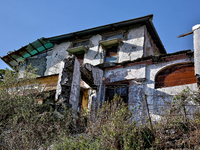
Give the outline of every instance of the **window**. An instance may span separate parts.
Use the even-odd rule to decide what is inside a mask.
[[[113,98],[115,94],[119,95],[123,100],[125,103],[128,103],[128,85],[126,84],[123,84],[119,85],[114,85],[106,86],[106,95],[105,100],[110,102]]]
[[[106,55],[105,62],[117,62],[117,52],[118,46],[114,46],[110,48],[107,48],[106,51]]]
[[[123,37],[123,32],[118,32],[116,33],[117,32],[113,33],[107,34],[103,36],[103,40],[99,42],[103,49],[106,50],[105,58],[105,62],[117,62],[117,57],[118,47],[121,42],[121,40]]]
[[[71,56],[72,54],[76,56],[81,66],[83,64],[84,54],[86,51],[87,53],[88,47],[87,47],[89,44],[89,40],[83,40],[85,41],[81,40],[83,41],[74,42],[72,46],[73,47],[66,50],[68,51]]]

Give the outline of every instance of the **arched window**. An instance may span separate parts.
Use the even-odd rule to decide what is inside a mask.
[[[169,87],[173,86],[189,84],[196,83],[196,79],[194,71],[194,63],[185,63],[183,64],[177,64],[167,67],[158,73],[155,78],[155,88]]]

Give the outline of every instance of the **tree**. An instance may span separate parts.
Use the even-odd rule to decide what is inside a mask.
[[[0,82],[4,81],[3,80],[3,78],[5,74],[5,70],[4,69],[0,69]]]

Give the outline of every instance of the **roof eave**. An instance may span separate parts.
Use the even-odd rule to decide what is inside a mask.
[[[70,34],[65,34],[57,36],[49,37],[50,38],[45,38],[45,39],[50,41],[54,43],[60,43],[62,41],[72,39],[78,37],[79,37],[90,34],[95,34],[108,30],[112,30],[116,28],[117,29],[125,26],[134,24],[145,23],[147,21],[152,19],[153,18],[153,14],[152,14],[150,15],[149,15],[133,19],[128,20],[115,23],[105,25],[101,26],[88,29],[75,32],[69,33]]]

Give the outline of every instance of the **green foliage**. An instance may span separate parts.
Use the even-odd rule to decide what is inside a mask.
[[[82,136],[77,136],[77,135],[73,137],[69,136],[66,137],[62,140],[54,145],[54,149],[128,149],[141,149],[150,148],[155,138],[153,132],[147,127],[140,126],[139,128],[133,120],[133,114],[132,110],[130,110],[128,105],[124,103],[116,94],[114,98],[110,103],[106,102],[99,108],[97,112],[92,110],[91,115],[92,116],[88,116],[86,131]],[[97,114],[94,117],[93,114]]]
[[[53,147],[53,149],[58,150],[78,150],[76,149],[82,150],[80,149],[84,150],[86,149],[89,150],[100,150],[104,148],[101,148],[101,144],[100,140],[96,139],[92,140],[93,139],[87,139],[83,136],[85,135],[80,135],[82,136],[72,137],[74,136],[69,136],[65,138],[64,138],[62,142],[57,142]]]
[[[0,147],[4,149],[37,149],[41,147],[46,147],[54,141],[56,141],[61,137],[65,135],[69,135],[71,133],[77,133],[83,130],[81,125],[77,125],[72,113],[69,109],[65,111],[61,114],[57,112],[47,103],[43,105],[38,104],[37,100],[39,95],[38,88],[39,83],[36,83],[34,72],[35,70],[29,66],[25,68],[29,69],[24,71],[24,75],[23,79],[18,79],[19,73],[17,72],[6,69],[4,79],[0,84],[0,111],[1,109],[0,118]]]
[[[197,105],[199,102],[200,96],[199,92],[193,92],[188,88],[181,93],[174,97],[171,109],[162,122],[153,124],[153,131],[146,123],[146,126],[134,121],[134,113],[130,108],[117,94],[112,101],[103,103],[98,109],[92,110],[85,116],[85,112],[79,112],[78,115],[70,109],[63,107],[61,113],[57,111],[47,103],[42,105],[38,105],[37,101],[39,93],[37,87],[39,83],[36,83],[34,71],[31,67],[27,67],[28,70],[24,70],[24,79],[18,79],[19,73],[6,69],[4,77],[2,82],[0,82],[0,111],[0,147],[3,149],[33,149],[46,148],[53,144],[52,148],[57,150],[70,149],[87,149],[91,150],[112,149],[124,150],[135,149],[148,149],[153,148],[158,149],[169,148],[165,139],[173,140],[176,136],[182,148],[184,147],[194,148],[194,145],[200,144],[198,138],[200,135],[199,112],[197,111],[193,120],[184,120],[184,116],[187,112],[185,107],[192,99]],[[183,136],[188,136],[189,141],[183,143]],[[181,114],[178,116],[173,117],[173,114]]]
[[[4,81],[3,80],[3,78],[5,74],[5,70],[4,69],[0,69],[0,82]]]

